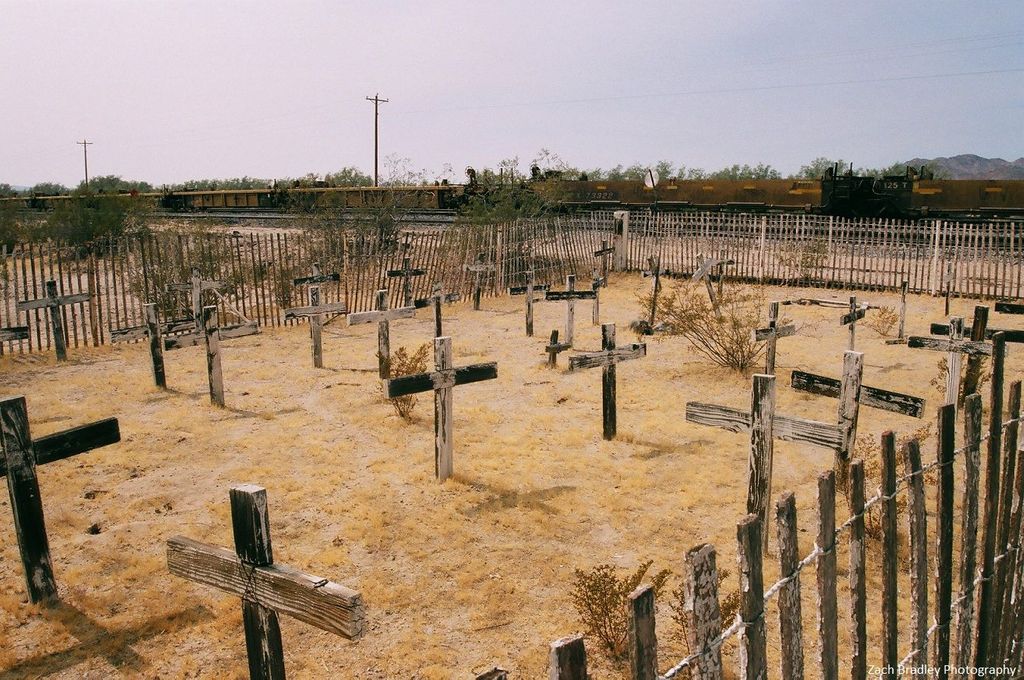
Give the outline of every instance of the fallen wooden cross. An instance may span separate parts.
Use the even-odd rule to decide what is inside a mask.
[[[482,275],[487,272],[491,272],[495,271],[495,265],[492,263],[485,263],[485,253],[480,253],[477,257],[476,263],[465,266],[466,271],[474,273],[473,300],[473,310],[480,310],[480,305],[482,290]]]
[[[23,312],[35,309],[47,309],[49,314],[57,361],[67,361],[67,342],[63,322],[61,306],[90,301],[90,296],[88,292],[59,296],[56,281],[50,280],[45,283],[46,297],[34,300],[19,301],[16,305],[17,312]]]
[[[449,303],[457,301],[461,299],[461,294],[457,293],[443,293],[441,284],[438,282],[433,285],[433,290],[432,295],[428,298],[418,299],[414,300],[414,307],[418,309],[423,308],[428,306],[432,306],[434,311],[435,331],[435,337],[439,337],[443,336],[442,314],[442,303]]]
[[[624,348],[616,348],[615,337],[615,323],[602,324],[602,351],[574,355],[569,358],[570,371],[599,367],[603,368],[602,388],[603,439],[608,440],[614,439],[617,429],[616,398],[616,363],[646,356],[646,343],[634,344]]]
[[[242,599],[242,612],[250,677],[271,680],[285,678],[284,659],[278,614],[284,614],[325,631],[350,639],[358,638],[365,629],[365,609],[361,594],[340,584],[287,567],[274,564],[266,492],[262,487],[245,483],[230,489],[232,523],[235,547],[234,551],[179,536],[167,540],[167,570],[173,575],[238,596]]]
[[[410,278],[426,275],[426,269],[415,268],[411,267],[411,258],[407,256],[403,258],[403,264],[401,269],[387,271],[387,277],[392,278],[402,278],[403,306],[408,307],[414,305]]]
[[[947,364],[946,403],[956,405],[958,401],[962,355],[975,356],[992,356],[992,343],[981,341],[963,340],[963,318],[955,317],[949,321],[948,339],[943,339],[915,336],[910,336],[907,341],[907,347],[948,353]]]
[[[385,380],[385,389],[388,399],[434,390],[435,412],[435,473],[437,480],[443,482],[453,474],[453,397],[452,390],[454,386],[488,380],[497,379],[497,362],[489,362],[454,368],[452,356],[452,342],[450,337],[442,337],[434,339],[435,357],[435,371]]]
[[[153,378],[157,387],[166,389],[167,385],[163,355],[163,345],[161,331],[157,316],[156,303],[145,303],[143,307],[147,325],[118,329],[110,328],[110,338],[112,343],[149,339]]]
[[[36,471],[36,466],[67,458],[120,441],[119,423],[115,417],[80,426],[33,440],[31,436],[25,397],[14,397],[0,401],[0,448],[3,452],[0,476],[6,476],[14,522],[30,602],[34,603],[58,598]]]
[[[378,350],[379,378],[384,379],[390,378],[390,338],[389,321],[394,320],[415,317],[416,308],[411,306],[392,309],[388,310],[388,290],[378,290],[376,296],[376,311],[358,312],[351,313],[348,317],[349,326],[375,322],[378,322]]]
[[[568,275],[566,279],[566,290],[562,291],[558,291],[546,290],[545,295],[545,301],[564,301],[567,303],[566,314],[566,323],[565,342],[572,345],[574,337],[574,317],[575,301],[585,299],[596,299],[596,292],[593,290],[575,290],[575,275]]]
[[[562,352],[572,348],[571,343],[559,343],[558,338],[559,334],[558,330],[552,330],[549,343],[545,348],[548,355],[547,367],[552,368],[557,367],[557,355]]]
[[[508,289],[510,295],[525,295],[525,327],[527,336],[532,337],[534,333],[533,314],[533,306],[535,302],[545,299],[543,297],[538,300],[534,296],[535,293],[546,293],[551,287],[547,284],[539,285],[535,284],[534,270],[529,270],[526,273],[527,284],[523,286],[515,286]]]
[[[765,374],[775,375],[776,347],[778,338],[791,336],[796,334],[795,324],[778,325],[779,309],[780,302],[770,302],[769,307],[769,322],[767,327],[751,331],[754,342],[766,342],[766,365]]]
[[[322,332],[324,321],[324,314],[343,314],[347,312],[347,304],[342,302],[321,304],[320,291],[320,283],[340,281],[340,273],[322,274],[318,263],[313,263],[311,276],[296,278],[292,281],[296,286],[309,285],[308,292],[309,306],[285,309],[285,319],[291,319],[302,317],[309,317],[313,364],[315,368],[323,368]]]

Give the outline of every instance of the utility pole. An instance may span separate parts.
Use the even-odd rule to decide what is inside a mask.
[[[85,186],[88,190],[89,180],[88,171],[87,148],[88,145],[94,144],[85,140],[84,138],[82,142],[76,142],[76,143],[83,146],[84,157],[85,179]]]
[[[378,142],[379,104],[388,102],[390,100],[379,98],[379,92],[372,98],[366,96],[366,100],[374,102],[375,119],[374,122],[374,187],[378,187]]]

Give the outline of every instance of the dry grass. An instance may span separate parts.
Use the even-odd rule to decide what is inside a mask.
[[[308,367],[308,329],[294,326],[222,343],[228,409],[209,406],[202,348],[186,348],[166,355],[170,392],[153,389],[143,345],[70,350],[72,361],[59,367],[49,357],[0,358],[0,393],[27,395],[33,434],[40,435],[110,415],[120,417],[123,443],[39,468],[57,582],[68,609],[51,611],[27,605],[6,493],[0,499],[0,677],[112,677],[245,677],[246,670],[239,600],[167,575],[164,542],[174,534],[230,546],[228,488],[247,481],[268,487],[275,560],[362,590],[370,622],[365,638],[353,643],[282,617],[288,674],[298,678],[451,678],[499,665],[526,679],[544,676],[548,642],[581,629],[570,598],[574,571],[607,563],[628,571],[647,560],[681,575],[685,550],[704,541],[717,545],[719,566],[735,572],[735,525],[744,513],[747,443],[743,436],[685,423],[684,402],[696,399],[744,408],[749,402],[749,378],[710,364],[678,337],[651,344],[648,357],[618,367],[619,439],[601,440],[600,373],[551,371],[544,367],[547,333],[564,323],[564,305],[537,305],[536,338],[523,337],[521,299],[485,300],[483,311],[446,306],[446,327],[454,339],[455,365],[496,359],[500,379],[455,388],[455,478],[440,486],[433,480],[433,425],[429,405],[405,422],[376,394],[376,329],[368,326],[325,331],[325,370]],[[779,344],[779,411],[798,416],[834,419],[836,401],[797,393],[782,384],[793,367],[838,377],[847,337],[835,309],[795,309],[802,334]],[[830,452],[780,441],[775,448],[774,495],[790,488],[797,493],[802,555],[813,547],[816,473],[832,467]],[[858,337],[866,356],[865,383],[920,395],[936,370],[934,354]],[[636,294],[649,286],[637,276],[614,276],[600,303],[605,320],[625,324],[637,315]],[[858,427],[862,437],[875,439],[883,429],[911,432],[920,422],[866,409]],[[908,298],[908,332],[921,334],[941,313],[941,300]],[[431,339],[431,318],[393,323],[392,342],[412,347]],[[577,348],[599,348],[600,329],[589,324],[589,308],[577,307]],[[600,654],[595,642],[590,665],[594,678],[621,678],[624,671]],[[664,667],[685,655],[685,647],[665,634],[658,654]],[[827,291],[768,289],[766,299],[836,295]],[[804,585],[808,640],[813,640],[813,576]],[[670,602],[659,607],[659,631],[672,630]],[[1021,371],[1020,355],[1009,353],[1009,376]],[[768,582],[779,576],[774,558],[765,567]],[[876,569],[870,567],[869,592],[877,598]],[[894,302],[895,296],[871,295],[871,303]],[[934,445],[924,445],[925,461],[934,456]],[[774,605],[769,630],[777,630]]]

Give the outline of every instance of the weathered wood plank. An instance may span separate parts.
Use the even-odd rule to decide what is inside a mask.
[[[1010,529],[1012,507],[1014,502],[1014,487],[1017,459],[1020,409],[1021,405],[1021,381],[1013,381],[1010,386],[1007,407],[1011,419],[1006,422],[1003,441],[1001,479],[997,512],[996,547],[1001,552],[1012,556],[1011,548],[1018,537]],[[994,580],[992,596],[992,612],[990,617],[991,635],[993,641],[990,645],[989,658],[992,663],[1004,661],[997,653],[1007,632],[1003,630],[1004,594],[1005,590],[1012,585],[1014,579],[1012,559],[1004,559],[994,564]]]
[[[753,341],[760,342],[775,338],[788,337],[796,334],[796,328],[794,324],[787,324],[773,328],[755,329],[752,333]]]
[[[923,418],[926,399],[865,385],[861,385],[859,399],[861,405],[917,418]],[[822,396],[839,397],[842,381],[830,377],[818,375],[798,370],[794,370],[791,375],[791,386],[795,389]]]
[[[997,302],[995,304],[995,312],[1007,314],[1024,314],[1024,304],[1007,302]]]
[[[628,615],[628,643],[629,665],[631,680],[658,680],[657,648],[657,641],[655,623],[655,594],[653,586],[646,584],[638,587],[627,597]]]
[[[883,636],[882,645],[882,667],[895,668],[899,660],[898,651],[898,624],[897,615],[898,609],[897,576],[898,544],[896,506],[896,455],[895,434],[891,431],[885,431],[881,437],[881,491],[884,497],[881,503],[882,549],[882,586],[881,599]]]
[[[615,438],[617,431],[616,362],[611,360],[612,356],[616,351],[616,337],[614,324],[603,324],[602,329],[602,353],[610,362],[603,364],[602,375],[602,410],[603,438],[610,441]],[[574,357],[570,357],[570,370],[573,370],[573,361]],[[643,347],[643,355],[646,355],[646,347]]]
[[[11,327],[0,328],[0,342],[23,340],[29,338],[29,326],[13,326]]]
[[[746,504],[747,512],[756,515],[759,523],[758,542],[761,536],[768,537],[766,533],[771,492],[774,444],[775,376],[755,375],[753,378],[750,414],[750,446],[748,460],[748,488]],[[768,541],[764,540],[764,547],[767,551]]]
[[[851,463],[850,472],[850,514],[855,518],[850,529],[849,560],[849,576],[851,623],[851,680],[866,680],[868,668],[867,661],[867,616],[865,521],[863,515],[865,503],[864,478],[864,462],[858,459]]]
[[[229,339],[259,334],[259,327],[256,322],[244,323],[246,324],[229,325],[213,329],[213,333],[219,339]],[[191,333],[184,335],[163,337],[164,350],[171,350],[200,345],[205,343],[205,333]]]
[[[528,284],[523,286],[517,286],[509,287],[508,290],[509,294],[515,296],[526,294],[530,287]],[[536,293],[543,293],[550,290],[550,284],[535,284],[532,289]]]
[[[293,319],[301,317],[306,317],[324,314],[346,314],[348,310],[346,302],[336,302],[332,303],[325,303],[314,306],[308,306],[289,308],[284,310],[286,319]]]
[[[689,648],[698,656],[691,667],[693,680],[721,680],[722,674],[721,645],[712,646],[711,642],[721,633],[721,614],[718,595],[718,574],[716,566],[716,552],[711,544],[703,544],[695,547],[687,552],[685,559],[689,574],[685,580],[685,602],[690,610],[692,624],[689,629]]]
[[[354,312],[348,315],[347,320],[349,326],[364,324],[375,322],[388,321],[415,317],[416,308],[413,306],[382,310],[375,310],[360,312]]]
[[[144,311],[148,335],[152,370],[155,385],[163,389],[167,388],[165,365],[163,355],[163,345],[157,313],[156,304],[147,302],[144,306]]]
[[[109,338],[112,343],[125,342],[141,340],[148,338],[148,327],[144,325],[138,326],[117,329],[113,328],[109,328]]]
[[[774,437],[787,441],[799,441],[835,450],[841,446],[842,442],[837,425],[777,414],[774,418]],[[733,408],[698,402],[687,402],[685,419],[689,422],[717,427],[738,433],[748,431],[750,426],[750,418],[749,413]]]
[[[555,301],[592,300],[596,297],[596,292],[592,289],[590,290],[583,289],[572,291],[545,291],[545,301]]]
[[[740,579],[740,592],[739,615],[744,623],[740,636],[740,663],[741,677],[750,680],[766,678],[768,671],[762,564],[762,519],[754,514],[750,514],[738,523],[737,536]]]
[[[167,540],[168,568],[171,574],[241,597],[253,600],[276,611],[318,628],[352,639],[358,637],[363,631],[365,623],[365,610],[360,593],[334,582],[281,565],[258,566],[251,568],[243,563],[232,551],[178,536]]]
[[[56,285],[55,281],[52,292],[47,281],[47,291],[48,297],[35,300],[19,301],[16,304],[17,311],[22,312],[37,309],[56,307],[90,301],[90,296],[89,292],[71,294],[62,296],[56,294]]]
[[[623,361],[641,358],[646,356],[646,343],[634,343],[629,346],[610,350],[604,350],[600,352],[575,354],[569,357],[570,371],[581,369],[586,369],[612,366]]]
[[[907,343],[908,347],[949,353],[957,352],[969,355],[992,356],[992,346],[989,342],[963,340],[958,342],[921,336],[909,336]]]
[[[436,372],[398,377],[385,381],[385,388],[388,398],[392,398],[443,388],[493,379],[497,378],[497,362],[487,362],[459,367],[442,372]]]
[[[1005,342],[1010,343],[1024,343],[1024,330],[1014,329],[992,328],[985,328],[985,339],[989,340],[997,333],[1003,333]],[[930,324],[929,332],[933,335],[948,336],[949,332],[949,328],[948,323],[942,323],[936,322]]]
[[[928,559],[927,510],[919,442],[913,438],[904,446],[905,474],[910,475],[909,484],[909,528],[911,563],[910,569],[911,581],[911,613],[912,649],[919,650],[910,660],[910,666],[919,666],[927,663],[928,621]]]
[[[304,285],[319,284],[323,283],[336,282],[340,282],[340,273],[331,273],[327,274],[319,274],[303,277],[293,279],[293,284],[297,286]]]
[[[781,662],[781,677],[793,680],[802,680],[804,667],[802,632],[802,621],[799,574],[796,570],[799,560],[798,530],[795,495],[790,492],[785,492],[776,504],[776,518],[778,547],[780,566],[780,578],[793,577],[779,592],[779,607]]]
[[[213,404],[221,407],[225,406],[222,366],[219,345],[219,335],[215,326],[217,311],[216,305],[202,308],[202,324],[204,332],[210,399]]]
[[[557,640],[551,643],[550,647],[548,667],[548,680],[588,680],[586,653],[583,635],[578,635]]]
[[[939,478],[937,500],[938,530],[937,534],[935,588],[936,597],[935,622],[937,626],[933,639],[931,666],[936,669],[936,677],[942,680],[948,678],[950,632],[949,628],[952,596],[953,564],[954,471],[953,466],[955,447],[955,404],[946,404],[939,409],[938,446]]]
[[[816,575],[818,594],[818,629],[820,641],[819,651],[822,680],[838,680],[838,653],[836,573],[835,530],[835,471],[828,471],[818,476],[818,529],[816,542],[822,552],[817,561]]]
[[[957,667],[965,667],[970,664],[973,638],[974,598],[974,582],[976,563],[979,503],[978,494],[980,471],[980,450],[982,431],[982,397],[978,394],[967,395],[964,410],[964,449],[965,472],[961,511],[959,590],[957,600],[961,605],[957,608],[956,629],[952,657]]]

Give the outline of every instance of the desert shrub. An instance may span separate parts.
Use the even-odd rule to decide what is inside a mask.
[[[608,654],[614,659],[621,658],[626,652],[628,613],[628,595],[639,586],[653,562],[645,561],[631,574],[619,576],[614,566],[607,564],[598,565],[589,571],[576,569],[571,597],[573,603],[582,620],[587,635],[599,640]],[[650,579],[657,595],[671,574],[670,570],[660,570]]]
[[[882,306],[867,315],[865,322],[866,326],[877,333],[882,337],[889,337],[893,329],[899,322],[899,315],[893,307],[889,306]]]
[[[786,246],[781,249],[778,256],[780,264],[791,274],[801,279],[809,278],[823,267],[828,255],[828,246],[826,241],[820,240],[810,240]]]
[[[751,369],[764,349],[764,342],[753,341],[753,332],[760,324],[762,310],[766,309],[764,295],[759,290],[734,287],[725,290],[719,298],[717,307],[712,305],[703,286],[698,287],[688,282],[681,282],[670,292],[662,294],[657,305],[659,328],[669,335],[680,335],[687,339],[697,351],[711,359],[716,364],[742,372]],[[641,306],[650,309],[651,298],[649,294],[640,298]]]
[[[411,353],[403,346],[392,352],[390,364],[390,376],[395,377],[422,373],[427,370],[427,360],[431,345],[424,343]],[[410,420],[417,400],[415,395],[407,395],[389,400],[398,415],[404,420]],[[378,382],[378,388],[383,392],[383,383]]]
[[[961,379],[959,385],[958,405],[962,406],[966,397],[970,394],[978,391],[990,380],[991,376],[986,370],[988,360],[982,356],[973,369],[966,357],[961,362]],[[944,397],[946,393],[946,385],[949,368],[947,357],[941,357],[937,363],[938,375],[929,382],[940,396]]]
[[[683,641],[688,655],[694,653],[690,646],[690,632],[692,625],[692,613],[690,609],[690,605],[687,601],[684,584],[671,592],[672,619],[678,625],[678,636]],[[719,605],[723,627],[730,625],[739,611],[740,603],[740,593],[738,589],[728,590],[723,587],[725,580],[730,574],[729,569],[721,569],[717,571],[718,581]]]

